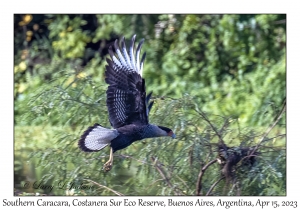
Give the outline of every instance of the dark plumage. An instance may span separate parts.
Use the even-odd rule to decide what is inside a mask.
[[[107,59],[107,64],[105,74],[105,81],[109,85],[106,92],[107,96],[107,100],[106,102],[108,110],[110,123],[114,129],[107,129],[98,124],[90,127],[83,133],[78,143],[80,149],[86,152],[96,152],[109,145],[111,146],[111,153],[109,161],[104,165],[104,169],[107,171],[111,169],[112,165],[112,153],[118,150],[125,148],[135,141],[147,138],[166,136],[170,136],[175,139],[175,135],[171,129],[161,126],[154,125],[149,123],[148,115],[153,104],[153,101],[149,103],[152,93],[146,95],[145,81],[142,77],[143,65],[146,54],[143,54],[141,61],[139,59],[140,52],[144,39],[140,42],[136,50],[134,50],[135,34],[132,38],[128,53],[127,51],[124,37],[121,41],[121,50],[118,45],[118,40],[115,41],[114,46],[114,53],[111,47],[109,48],[109,52],[111,59]]]

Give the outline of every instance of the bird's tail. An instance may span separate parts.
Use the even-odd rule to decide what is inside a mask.
[[[85,152],[96,152],[104,148],[108,145],[109,145],[111,141],[119,135],[118,131],[114,129],[109,129],[105,128],[98,124],[95,124],[87,129],[83,134],[78,142],[78,145],[81,150]]]

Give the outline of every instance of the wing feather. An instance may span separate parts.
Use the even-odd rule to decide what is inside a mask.
[[[142,57],[140,64],[140,74],[142,77],[143,66],[146,55],[146,52],[145,52]]]
[[[132,38],[130,47],[129,51],[130,51],[129,57],[130,55],[130,61],[133,68],[133,70],[137,71],[138,73],[138,70],[135,63],[135,59],[133,51],[134,51],[134,44],[136,35],[135,34]]]
[[[139,72],[140,72],[140,64],[139,57],[142,45],[143,45],[144,41],[144,39],[142,39],[138,45],[136,52],[136,66]]]
[[[107,104],[109,115],[109,119],[113,127],[116,128],[131,124],[141,124],[143,125],[148,124],[148,102],[146,98],[145,85],[145,80],[142,78],[136,62],[139,60],[139,54],[143,40],[139,44],[136,55],[134,59],[134,46],[135,36],[133,36],[131,42],[128,55],[125,43],[125,38],[121,39],[121,43],[122,49],[119,48],[117,41],[114,44],[114,50],[117,56],[114,53],[110,47],[109,52],[111,59],[107,59],[107,64],[105,74],[106,78],[105,80],[107,84],[109,84],[107,91]],[[141,64],[144,62],[145,56],[143,56]]]
[[[125,60],[128,67],[128,69],[133,70],[134,70],[131,65],[130,59],[128,54],[127,51],[125,42],[125,38],[123,36],[121,44],[122,45],[122,49]]]
[[[127,66],[126,62],[119,48],[118,44],[118,40],[116,39],[114,44],[115,52],[117,53],[119,60],[120,61],[122,66]]]

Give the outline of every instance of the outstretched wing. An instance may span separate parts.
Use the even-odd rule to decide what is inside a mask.
[[[118,45],[118,40],[115,41],[114,46],[114,53],[110,46],[109,51],[111,59],[107,59],[107,63],[105,75],[106,77],[105,81],[109,84],[107,91],[107,105],[111,124],[115,129],[129,124],[138,124],[143,125],[148,124],[148,115],[149,111],[148,104],[150,97],[146,97],[145,86],[145,80],[142,78],[143,64],[146,54],[143,54],[141,61],[139,59],[141,49],[144,39],[140,42],[136,50],[134,49],[135,35],[132,38],[128,53],[126,48],[124,36],[121,41],[121,50]]]

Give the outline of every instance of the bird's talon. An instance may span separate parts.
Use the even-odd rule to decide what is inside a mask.
[[[103,170],[106,172],[110,171],[112,169],[112,165],[109,161],[108,163],[105,163],[103,167]]]

